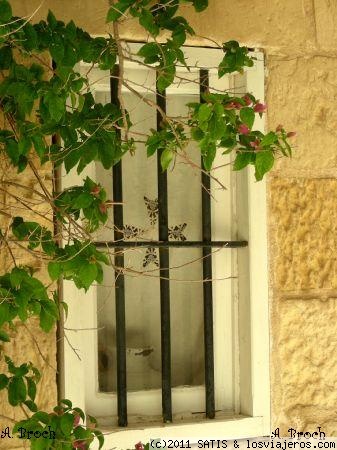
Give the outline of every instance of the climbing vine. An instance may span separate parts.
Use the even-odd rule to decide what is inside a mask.
[[[59,298],[53,282],[60,279],[72,280],[78,289],[88,290],[93,283],[103,283],[103,265],[112,264],[110,255],[98,250],[92,242],[91,234],[106,223],[112,203],[101,185],[87,176],[81,186],[74,186],[59,192],[54,182],[53,190],[41,174],[41,169],[62,166],[67,173],[75,168],[79,174],[94,160],[108,170],[127,153],[136,151],[136,143],[130,116],[124,105],[121,86],[130,87],[123,77],[123,62],[132,59],[119,35],[119,24],[131,17],[144,28],[149,37],[136,56],[138,62],[157,71],[157,89],[161,94],[175,81],[177,65],[187,66],[183,46],[187,38],[195,33],[186,19],[180,15],[180,5],[186,3],[201,13],[208,5],[208,0],[162,0],[156,3],[149,0],[120,0],[112,2],[107,12],[107,21],[112,23],[113,34],[105,38],[91,36],[72,21],[66,24],[49,12],[46,20],[36,23],[14,16],[8,0],[0,0],[0,106],[5,125],[0,129],[0,153],[18,174],[29,171],[39,187],[35,190],[20,182],[20,176],[14,181],[3,175],[0,181],[0,191],[9,193],[9,186],[17,188],[16,200],[25,213],[13,216],[1,205],[0,213],[4,218],[0,236],[0,245],[11,257],[11,269],[0,275],[0,339],[2,343],[1,357],[7,368],[0,376],[0,390],[6,391],[9,404],[22,410],[25,419],[14,424],[13,433],[23,439],[28,439],[32,449],[88,449],[95,438],[102,449],[105,440],[93,417],[87,416],[69,400],[64,399],[50,412],[41,411],[35,401],[41,372],[29,362],[18,365],[5,355],[7,343],[15,339],[16,326],[36,316],[43,332],[50,332],[62,315],[67,313],[67,303]],[[163,170],[169,169],[192,140],[202,155],[203,165],[200,169],[209,172],[218,153],[233,153],[233,170],[240,170],[249,165],[254,165],[256,180],[261,180],[272,167],[277,156],[292,156],[288,140],[294,133],[287,133],[282,126],[265,134],[254,129],[255,116],[265,114],[266,106],[250,93],[240,96],[224,92],[212,93],[205,91],[201,103],[188,103],[189,113],[185,121],[168,116],[162,110],[162,127],[146,137],[147,156],[151,157],[159,151]],[[93,66],[115,74],[116,64],[119,65],[118,83],[119,101],[104,105],[96,102],[90,89],[89,74]],[[218,68],[218,78],[254,65],[254,60],[247,48],[233,41],[222,44],[223,58]],[[47,285],[42,282],[35,267],[20,265],[15,256],[16,248],[23,249],[47,267],[51,283]],[[48,216],[55,218],[56,227],[46,225],[45,215],[33,221],[24,217],[35,210],[24,198],[28,191],[49,208]],[[85,75],[79,73],[78,66],[82,61],[90,67]]]

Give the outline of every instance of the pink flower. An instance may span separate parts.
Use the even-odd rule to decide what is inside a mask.
[[[73,442],[73,448],[76,448],[82,450],[86,450],[86,445],[85,441],[81,440],[78,440]]]
[[[139,443],[135,444],[135,449],[138,450],[144,450],[144,446],[141,442],[137,442]]]
[[[276,129],[276,132],[281,132],[283,129],[283,125],[279,124]]]
[[[243,98],[245,102],[246,105],[248,106],[252,104],[252,100],[248,94],[246,94]]]
[[[264,111],[268,108],[267,107],[266,105],[261,103],[257,103],[254,107],[254,111],[257,113],[261,113],[266,112]]]
[[[290,132],[287,133],[287,138],[290,138],[296,136],[297,133],[294,131]]]
[[[254,141],[250,142],[250,146],[254,148],[256,151],[260,149],[259,147],[260,143],[261,142],[257,139]]]
[[[80,419],[81,419],[79,414],[75,414],[74,416],[74,420],[73,424],[75,428],[76,427],[79,425]]]
[[[100,193],[101,189],[99,185],[94,186],[91,190],[91,193],[96,196]]]
[[[223,107],[226,109],[235,109],[236,107],[234,102],[231,102],[227,104]]]
[[[240,124],[238,127],[238,132],[243,135],[246,135],[250,133],[250,130],[248,126],[244,124]]]
[[[239,109],[239,110],[243,108],[243,105],[241,103],[237,102],[233,102],[235,109]]]
[[[104,202],[103,202],[99,204],[99,209],[102,214],[106,214],[107,212],[107,204]]]

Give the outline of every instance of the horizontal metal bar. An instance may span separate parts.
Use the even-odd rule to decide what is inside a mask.
[[[206,247],[219,248],[240,248],[249,246],[247,241],[123,241],[119,241],[96,241],[95,245],[100,247],[105,246],[116,248],[144,247],[151,247],[160,248],[164,247],[181,248],[189,248],[198,247],[202,248]]]

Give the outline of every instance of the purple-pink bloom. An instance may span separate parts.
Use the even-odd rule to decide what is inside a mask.
[[[288,132],[287,135],[288,139],[289,138],[296,136],[297,133],[294,131],[290,132]]]
[[[233,102],[235,109],[239,109],[239,110],[243,108],[243,105],[241,103],[237,102]]]
[[[244,124],[240,124],[238,127],[238,132],[243,135],[246,135],[250,133],[250,128],[246,125]]]
[[[260,149],[259,148],[260,142],[257,138],[255,141],[250,142],[250,146],[254,148],[256,150]]]
[[[252,104],[252,100],[250,96],[246,94],[243,98],[245,102],[246,105],[248,106]]]
[[[144,450],[144,446],[141,442],[137,442],[139,443],[135,444],[135,449],[138,450]]]
[[[79,425],[80,419],[81,419],[79,414],[75,414],[74,417],[74,424],[73,422],[74,427],[77,427]]]
[[[79,441],[74,441],[73,444],[73,448],[76,448],[82,450],[86,450],[86,442],[83,440],[77,440]]]
[[[254,111],[257,113],[261,113],[266,112],[264,111],[268,108],[267,107],[266,105],[261,103],[257,103],[254,107]]]
[[[235,109],[236,107],[234,102],[231,102],[227,104],[223,107],[226,109]]]

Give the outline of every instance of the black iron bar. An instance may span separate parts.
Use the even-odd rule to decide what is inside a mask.
[[[127,427],[127,385],[126,362],[126,335],[125,312],[125,284],[123,272],[124,262],[124,256],[122,251],[114,256],[115,272],[115,293],[116,315],[116,355],[117,377],[117,398],[118,420],[118,426],[123,427]],[[122,163],[120,162],[113,166],[113,201],[119,203],[123,203],[122,172]],[[115,241],[121,241],[123,234],[120,230],[123,230],[123,205],[114,205],[113,213],[114,225],[114,237]],[[111,75],[110,81],[111,97],[111,103],[119,105],[118,92],[118,81],[119,69],[117,65]]]
[[[114,248],[121,248],[125,247],[129,248],[136,247],[149,247],[160,248],[164,247],[183,248],[193,247],[196,248],[200,247],[213,248],[231,248],[240,248],[249,246],[247,241],[161,241],[163,242],[157,241],[96,241],[94,245],[101,247],[106,246]]]
[[[160,287],[161,325],[161,348],[162,370],[162,415],[164,423],[172,422],[172,404],[171,381],[171,341],[170,318],[170,293],[169,270],[169,249],[164,246],[159,246]],[[161,152],[157,151],[157,169],[158,191],[158,220],[159,230],[158,228],[159,241],[168,241],[169,236],[168,227],[168,200],[167,177],[167,172],[162,170],[161,165]],[[156,100],[158,105],[162,111],[166,112],[166,101],[165,92],[161,94],[157,92]],[[157,109],[157,130],[162,129],[163,117]]]
[[[205,363],[205,377],[206,417],[212,420],[215,416],[215,404],[214,381],[214,348],[213,325],[213,306],[212,281],[212,263],[211,246],[207,246],[202,248],[203,258],[203,279],[210,282],[203,282],[204,312],[204,341]],[[204,242],[211,242],[211,202],[210,191],[211,185],[209,175],[203,171],[201,176],[202,186],[202,237]],[[200,103],[204,102],[202,94],[207,92],[209,87],[209,75],[208,70],[200,69]],[[204,167],[202,161],[202,167]]]

